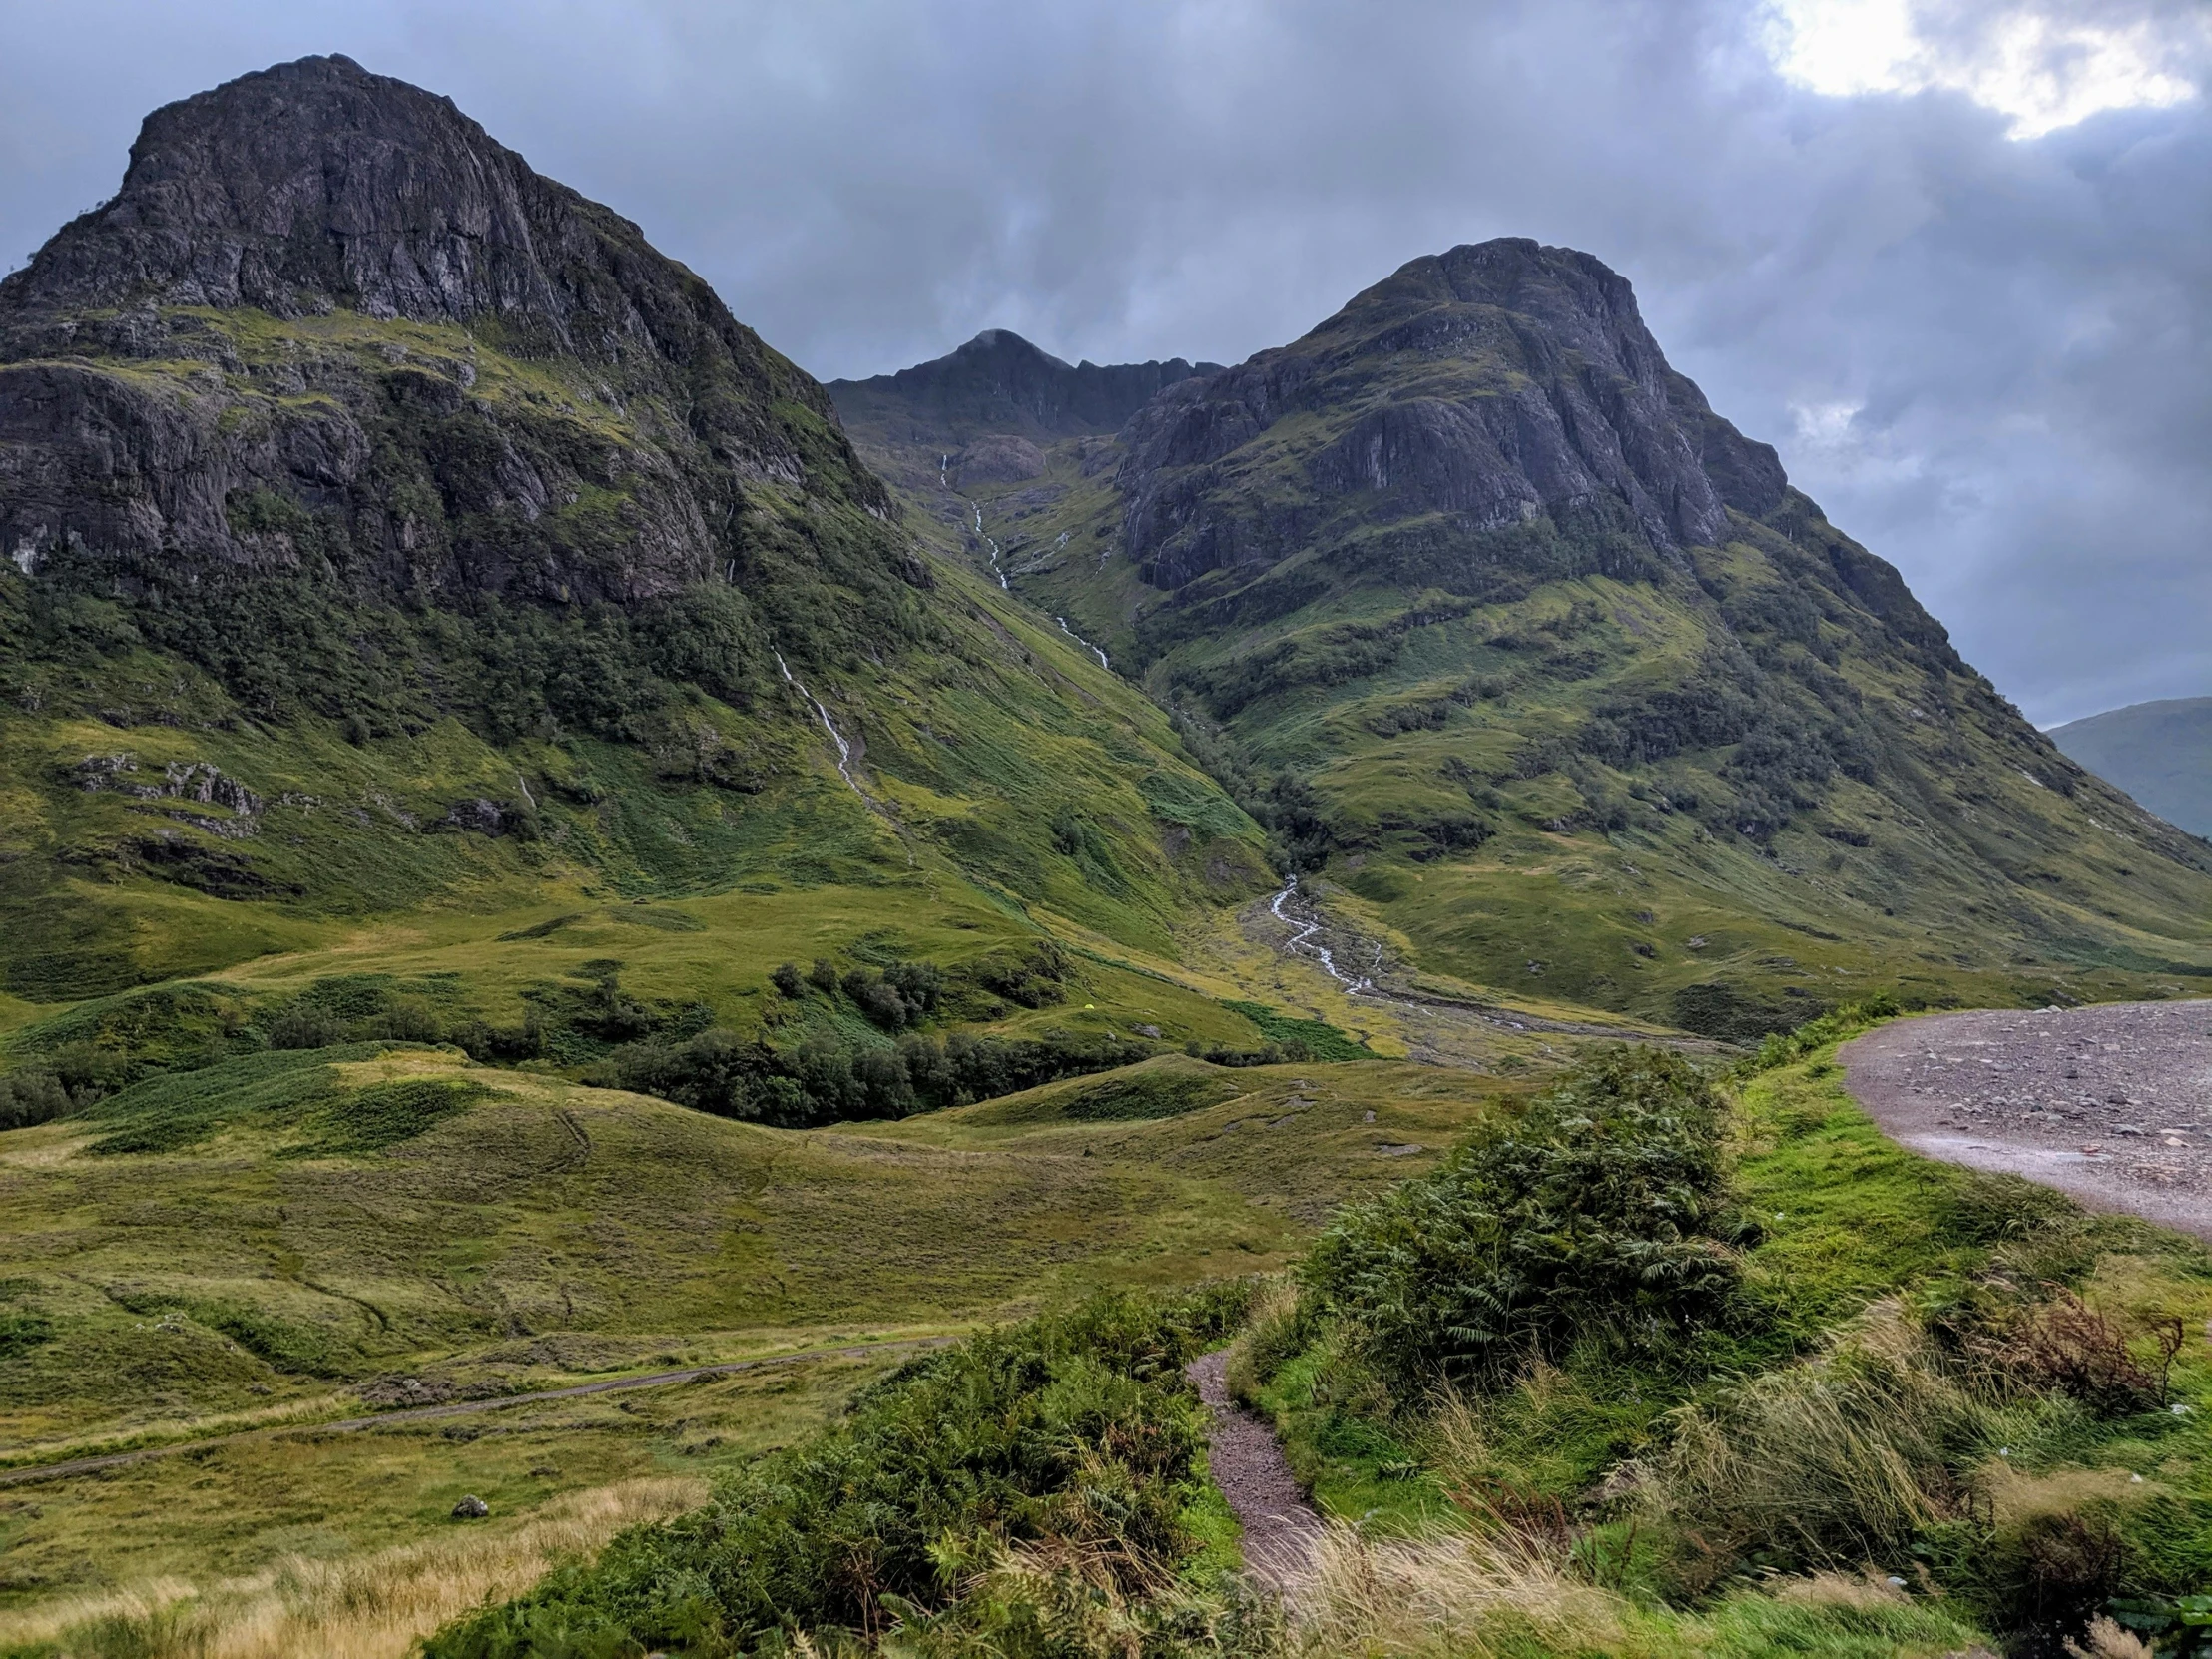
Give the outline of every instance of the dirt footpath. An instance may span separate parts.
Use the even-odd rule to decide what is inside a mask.
[[[1987,1011],[1895,1021],[1842,1048],[1849,1089],[1893,1138],[1923,1154],[1975,1168],[2015,1174],[2060,1189],[2089,1207],[2134,1214],[2212,1240],[2212,1000],[2119,1004],[2039,1012]]]
[[[1225,1382],[1227,1351],[1211,1353],[1192,1363],[1186,1372],[1213,1415],[1209,1460],[1210,1470],[1242,1526],[1244,1555],[1249,1572],[1291,1602],[1312,1574],[1312,1553],[1324,1527],[1319,1515],[1307,1503],[1272,1429],[1232,1400]]]

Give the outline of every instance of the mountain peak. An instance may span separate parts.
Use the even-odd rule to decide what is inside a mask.
[[[1125,435],[1126,542],[1151,581],[1172,589],[1221,566],[1271,563],[1311,540],[1325,517],[1345,528],[1444,514],[1470,534],[1500,533],[1538,518],[1609,517],[1666,561],[1728,535],[1731,509],[1758,518],[1780,505],[1788,482],[1772,447],[1745,439],[1669,364],[1641,318],[1630,283],[1591,255],[1516,238],[1463,246],[1407,263],[1298,340],[1203,381],[1187,382],[1145,407]],[[1276,512],[1277,496],[1248,489],[1253,466],[1275,467],[1308,499],[1296,514]]]
[[[67,226],[0,287],[0,309],[22,313],[152,301],[155,305],[252,306],[283,317],[346,308],[374,317],[448,323],[495,317],[546,348],[605,357],[665,331],[669,311],[635,292],[641,279],[719,330],[728,316],[694,276],[650,250],[637,226],[538,174],[447,99],[334,54],[281,63],[156,110],[144,123],[117,196]]]
[[[1072,367],[1014,331],[995,327],[982,330],[951,353],[952,357],[1002,356],[1027,360],[1060,369]]]
[[[151,582],[181,562],[218,570],[330,562],[360,587],[481,589],[553,599],[644,600],[745,566],[742,505],[766,488],[885,513],[883,486],[854,461],[823,389],[738,322],[704,280],[652,248],[635,224],[534,171],[445,98],[332,55],[277,65],[157,110],[145,121],[117,196],[64,227],[0,290],[0,536],[34,562],[73,548]],[[386,497],[395,467],[414,481],[404,504]]]
[[[1112,433],[1164,387],[1219,369],[1220,365],[1175,359],[1121,365],[1069,364],[1011,330],[989,327],[945,355],[889,374],[828,383],[845,419],[903,424],[917,421],[961,441],[980,432],[1014,432],[1038,438]]]

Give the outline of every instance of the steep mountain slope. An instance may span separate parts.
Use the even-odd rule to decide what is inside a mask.
[[[1938,999],[2101,994],[2212,970],[2212,857],[2062,756],[1961,660],[1892,568],[1841,534],[1786,478],[1773,450],[1739,435],[1663,357],[1623,279],[1589,256],[1508,239],[1413,262],[1294,344],[1162,390],[1104,451],[1063,439],[1031,481],[961,486],[978,538],[1016,587],[1159,696],[1348,917],[1429,973],[1671,1018],[1722,1035],[1780,1024],[1873,979]],[[919,522],[949,518],[927,480]]]
[[[2212,697],[2155,701],[2112,710],[2055,728],[2046,735],[2070,759],[2118,787],[2174,825],[2197,835],[2212,837]]]
[[[117,197],[69,225],[0,290],[0,978],[16,1021],[45,1004],[335,941],[370,917],[433,904],[475,912],[488,951],[505,909],[616,895],[862,888],[869,902],[823,901],[816,950],[835,955],[862,934],[895,958],[903,929],[971,908],[981,952],[1066,924],[1168,955],[1189,915],[1266,880],[1257,830],[1186,759],[1160,713],[1059,635],[893,526],[883,485],[856,460],[827,395],[621,217],[538,175],[445,100],[330,57],[248,76],[150,117]]]

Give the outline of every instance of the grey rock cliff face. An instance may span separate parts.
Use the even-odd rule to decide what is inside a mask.
[[[693,276],[647,250],[638,227],[538,174],[444,98],[366,70],[341,56],[278,65],[156,111],[145,122],[117,197],[71,224],[0,287],[6,308],[81,308],[150,301],[160,305],[255,306],[284,317],[341,305],[377,317],[459,322],[503,316],[565,354],[609,356],[629,346],[685,345],[701,328],[720,333],[736,327]]]
[[[1170,386],[1134,416],[1122,434],[1126,543],[1156,586],[1179,587],[1211,568],[1277,559],[1348,513],[1370,523],[1443,514],[1470,533],[1593,509],[1623,513],[1658,555],[1724,538],[1730,507],[1758,516],[1780,505],[1787,482],[1772,448],[1746,440],[1711,410],[1693,383],[1671,370],[1639,315],[1629,283],[1591,256],[1508,238],[1412,262],[1302,339],[1216,374]]]
[[[649,247],[635,225],[536,173],[446,100],[334,56],[278,66],[157,111],[145,124],[117,197],[71,223],[0,288],[0,547],[26,571],[56,556],[107,562],[128,591],[192,570],[321,565],[353,585],[389,592],[476,590],[558,601],[647,598],[743,566],[751,497],[766,489],[886,515],[883,487],[853,457],[826,393],[735,319],[703,280]]]

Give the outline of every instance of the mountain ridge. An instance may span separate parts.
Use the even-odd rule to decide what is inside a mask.
[[[1879,973],[1924,998],[2044,999],[2212,967],[2212,890],[2203,849],[2071,763],[1963,660],[1892,566],[1842,533],[1789,481],[1772,448],[1741,435],[1663,355],[1623,278],[1588,254],[1503,238],[1410,262],[1291,343],[1163,389],[1115,436],[1041,445],[1034,476],[959,484],[879,459],[870,429],[854,436],[945,548],[978,555],[1176,712],[1184,733],[1344,918],[1406,962],[1518,995],[1546,993],[1730,1035],[1792,1022],[1857,978]]]
[[[882,404],[905,408],[955,434],[968,430],[1004,430],[1009,420],[1028,436],[1104,435],[1116,430],[1161,389],[1191,377],[1218,372],[1223,365],[1175,358],[1123,364],[1065,363],[1011,330],[989,327],[943,356],[888,374],[825,382],[830,395],[847,415],[864,420]]]

